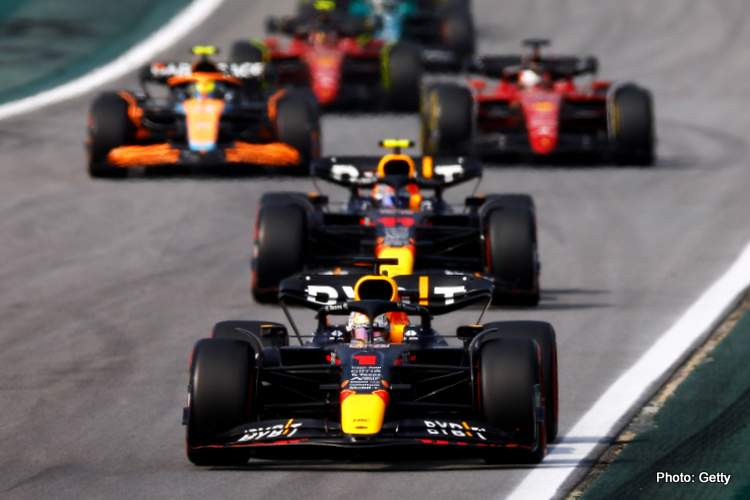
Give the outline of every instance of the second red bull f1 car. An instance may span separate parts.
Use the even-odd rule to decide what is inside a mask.
[[[557,362],[555,332],[548,323],[528,321],[462,325],[449,335],[441,335],[434,329],[430,318],[478,303],[489,303],[492,284],[484,279],[467,276],[437,274],[390,278],[380,275],[295,276],[281,283],[281,305],[298,304],[317,310],[318,325],[311,336],[303,335],[290,323],[301,345],[290,346],[288,329],[279,323],[256,321],[229,321],[216,324],[212,337],[198,341],[192,354],[188,401],[182,422],[187,426],[187,456],[195,465],[243,465],[252,456],[300,457],[304,449],[313,449],[319,458],[325,449],[361,453],[397,448],[444,450],[454,457],[462,453],[481,457],[492,463],[508,461],[538,463],[557,434]],[[446,338],[457,338],[459,345],[449,345]]]
[[[383,269],[391,276],[406,275],[421,271],[436,270],[480,274],[494,282],[494,303],[499,304],[536,305],[540,297],[536,218],[533,199],[525,194],[471,196],[460,206],[453,206],[445,201],[443,193],[446,188],[481,177],[481,165],[469,158],[444,156],[411,157],[401,151],[412,144],[409,140],[397,139],[381,142],[395,151],[380,157],[333,157],[320,159],[312,164],[312,175],[327,181],[347,187],[352,194],[344,206],[331,203],[326,196],[318,194],[279,192],[265,194],[261,201],[255,230],[251,287],[255,299],[262,302],[276,301],[279,281],[303,270],[352,271],[347,262],[360,257],[394,258],[397,263]]]

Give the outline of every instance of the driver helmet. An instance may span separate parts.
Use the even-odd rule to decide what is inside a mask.
[[[542,83],[543,78],[539,71],[529,68],[527,68],[520,71],[518,79],[520,86],[524,88],[532,88]]]
[[[397,208],[398,202],[396,189],[389,185],[381,183],[374,185],[372,192],[372,197],[375,201],[376,204],[382,208]]]
[[[216,81],[209,79],[202,79],[197,81],[194,85],[195,91],[198,96],[203,97],[207,97],[211,96],[216,89]]]
[[[330,46],[336,44],[338,38],[336,33],[332,31],[322,30],[312,32],[310,35],[310,39],[312,44],[326,45]]]
[[[398,6],[396,0],[372,0],[373,8],[376,12],[387,12],[393,10]]]
[[[361,342],[367,343],[368,339],[368,329],[369,321],[368,317],[364,314],[352,311],[347,322],[346,328],[350,335],[351,340]],[[387,343],[389,338],[390,328],[390,322],[384,313],[375,318],[372,324],[373,338],[373,343]]]

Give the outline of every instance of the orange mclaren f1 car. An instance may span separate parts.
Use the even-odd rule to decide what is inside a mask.
[[[94,101],[90,109],[88,131],[89,174],[93,177],[124,177],[131,168],[177,167],[189,170],[234,166],[257,166],[278,167],[288,172],[307,173],[309,161],[319,156],[320,145],[318,111],[314,97],[304,90],[288,91],[282,90],[270,95],[262,89],[264,63],[250,62],[219,63],[209,59],[217,51],[212,47],[194,47],[193,52],[198,57],[194,63],[153,63],[141,71],[141,90],[137,92],[123,91],[102,93]],[[161,96],[152,94],[154,84],[162,88]]]

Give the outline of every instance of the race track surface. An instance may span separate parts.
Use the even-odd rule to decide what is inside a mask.
[[[485,466],[476,461],[438,462],[256,465],[244,470],[199,470],[185,461],[181,420],[190,348],[217,320],[240,318],[282,320],[280,311],[251,303],[247,289],[251,231],[259,196],[269,190],[311,190],[311,182],[297,179],[185,179],[90,181],[85,172],[83,147],[86,110],[92,95],[0,123],[0,495],[4,498],[354,498],[500,498],[516,486],[529,469]],[[750,124],[747,97],[750,4],[742,0],[652,1],[474,0],[482,50],[516,51],[523,36],[550,36],[557,50],[599,54],[602,76],[633,79],[655,91],[660,161],[654,169],[507,167],[486,169],[483,192],[530,192],[538,202],[543,298],[538,310],[492,310],[487,319],[537,318],[553,322],[559,334],[561,435],[565,433],[615,379],[729,266],[749,238],[750,176],[746,159]],[[191,43],[209,41],[225,46],[241,35],[260,35],[265,15],[291,12],[293,2],[229,0],[202,28],[167,56],[184,59]],[[417,136],[417,118],[388,116],[348,118],[333,116],[324,121],[325,153],[376,153],[376,141],[386,135]],[[131,79],[112,83],[111,88],[134,84]],[[545,462],[549,468],[566,462],[558,458]],[[456,321],[473,320],[473,313],[464,313]]]

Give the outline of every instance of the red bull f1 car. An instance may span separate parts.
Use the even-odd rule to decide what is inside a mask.
[[[231,60],[255,59],[266,63],[270,80],[278,87],[301,87],[311,89],[323,109],[354,109],[414,111],[418,109],[422,70],[419,50],[415,46],[403,43],[387,44],[382,41],[360,36],[364,28],[346,28],[326,20],[300,23],[291,18],[272,24],[273,29],[291,35],[287,43],[275,37],[268,38],[259,44],[248,41],[238,41],[233,45]]]
[[[492,56],[482,57],[474,69],[491,79],[477,78],[469,81],[470,89],[457,84],[435,84],[425,91],[421,107],[422,143],[424,154],[453,153],[474,154],[499,160],[533,159],[538,160],[585,156],[624,165],[652,165],[655,144],[651,93],[630,82],[613,82],[594,79],[587,84],[575,81],[578,76],[597,74],[598,62],[594,57],[549,56],[540,54],[549,41],[533,39],[524,42],[531,50],[530,55]]]
[[[144,69],[141,74],[142,90],[138,92],[123,91],[102,93],[94,101],[90,109],[87,146],[89,157],[89,172],[92,177],[124,177],[131,168],[176,167],[180,170],[213,168],[230,166],[239,171],[248,166],[279,167],[285,171],[307,173],[309,161],[319,155],[320,131],[317,107],[312,96],[299,92],[280,91],[270,96],[261,89],[264,68],[262,63],[252,62],[215,63],[208,58],[215,53],[215,48],[198,46],[194,50],[199,59],[194,63],[154,63]],[[152,94],[154,84],[163,90],[160,96]]]
[[[242,465],[251,457],[300,458],[309,449],[319,458],[327,451],[362,454],[395,449],[428,450],[431,457],[443,449],[453,458],[461,454],[478,456],[492,463],[508,461],[538,463],[557,434],[557,362],[555,332],[548,323],[530,321],[461,325],[448,335],[439,334],[432,326],[431,317],[491,300],[492,283],[477,277],[441,274],[391,278],[380,275],[299,275],[283,281],[280,291],[281,305],[296,304],[317,310],[317,326],[311,335],[303,335],[289,320],[300,345],[290,346],[288,329],[280,323],[257,321],[227,321],[216,324],[212,337],[197,341],[191,359],[188,402],[182,419],[187,428],[187,457],[196,465]],[[409,321],[388,322],[385,318],[407,317]],[[457,338],[456,345],[449,345],[447,338]],[[352,328],[350,318],[359,318]]]
[[[444,189],[481,177],[481,164],[467,157],[435,156],[412,157],[401,150],[412,145],[410,140],[384,140],[381,145],[394,150],[381,157],[331,157],[312,162],[312,176],[349,188],[351,195],[344,204],[331,204],[326,196],[319,194],[281,192],[265,194],[261,201],[255,229],[251,286],[255,299],[261,302],[276,301],[279,281],[303,270],[324,270],[341,273],[353,271],[347,262],[360,257],[394,258],[397,263],[383,268],[391,277],[432,270],[479,274],[494,282],[494,303],[499,304],[536,305],[540,297],[536,218],[533,199],[525,194],[471,196],[460,206],[453,206],[444,200]]]

